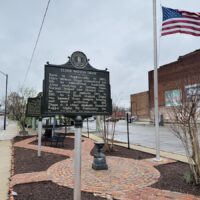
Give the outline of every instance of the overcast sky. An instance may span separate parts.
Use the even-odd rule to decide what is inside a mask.
[[[63,64],[68,61],[68,57],[75,51],[83,51],[90,60],[90,64],[94,67],[100,69],[108,68],[110,72],[111,93],[114,100],[120,98],[119,105],[130,107],[130,94],[146,91],[148,90],[148,71],[153,69],[153,39],[152,0],[86,0],[51,0],[49,8],[39,42],[25,83],[25,87],[33,87],[38,91],[42,91],[42,81],[44,77],[44,64],[48,61],[52,64]],[[23,82],[44,13],[48,0],[0,0],[0,70],[9,75],[9,82],[8,91],[16,90]],[[159,38],[159,64],[162,65],[177,60],[178,57],[200,48],[200,37],[176,34]],[[160,29],[161,17],[161,13],[160,4],[167,7],[182,9],[195,12],[200,12],[200,7],[199,0],[162,0],[158,1],[158,30]],[[4,96],[5,90],[5,77],[0,74],[0,97]]]

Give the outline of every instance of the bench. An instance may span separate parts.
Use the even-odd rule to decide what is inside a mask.
[[[49,142],[52,136],[52,129],[45,129],[45,131],[42,137],[42,142],[46,143],[45,144],[45,146],[47,142]]]
[[[56,146],[56,147],[60,146],[64,147],[65,134],[57,134],[55,135],[51,138],[50,138],[49,142],[51,142],[51,146]]]

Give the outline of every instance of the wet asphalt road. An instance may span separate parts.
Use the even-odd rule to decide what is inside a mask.
[[[130,123],[129,126],[129,133],[130,143],[132,144],[144,146],[152,148],[156,148],[155,141],[155,127],[152,125],[146,125]],[[182,144],[179,139],[175,137],[168,127],[159,127],[160,143],[160,150],[186,155]],[[126,121],[122,120],[116,123],[116,127],[115,140],[126,142],[127,142],[127,125]],[[96,130],[96,123],[94,120],[93,122],[89,122],[89,128],[91,132]],[[87,124],[85,121],[83,125],[83,130],[87,132]]]

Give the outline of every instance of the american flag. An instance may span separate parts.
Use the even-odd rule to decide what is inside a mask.
[[[198,13],[174,9],[163,7],[162,8],[163,14],[163,18],[161,34],[163,36],[171,34],[179,33],[188,34],[195,36],[200,36],[200,12]]]

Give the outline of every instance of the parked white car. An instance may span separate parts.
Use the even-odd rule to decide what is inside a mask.
[[[129,119],[129,123],[133,123],[132,122],[137,120],[137,116],[131,116]]]

